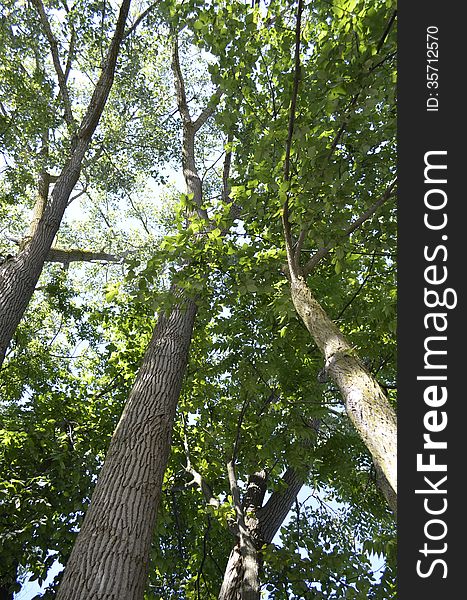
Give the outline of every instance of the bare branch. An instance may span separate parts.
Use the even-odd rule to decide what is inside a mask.
[[[349,236],[356,230],[376,212],[378,208],[384,204],[389,199],[393,196],[393,191],[397,183],[397,179],[395,179],[388,187],[382,196],[372,205],[357,219],[349,225],[343,233],[344,236]],[[329,253],[329,251],[337,245],[338,240],[329,242],[326,246],[319,249],[307,262],[303,269],[303,275],[305,276],[309,274],[312,270],[321,260],[325,256]]]
[[[60,92],[63,101],[65,114],[65,120],[70,127],[74,128],[76,124],[72,112],[71,104],[68,89],[66,83],[67,79],[61,65],[58,49],[58,44],[52,31],[42,0],[32,0],[32,2],[36,8],[48,42],[51,53],[54,66],[57,75]]]
[[[46,258],[46,262],[55,262],[67,265],[72,262],[92,262],[96,261],[115,262],[121,262],[123,258],[103,252],[97,252],[74,249],[66,250],[55,248],[51,248]]]
[[[151,12],[155,9],[154,8],[158,5],[158,2],[156,2],[151,5],[138,16],[135,21],[124,34],[123,39],[125,39],[131,35],[136,29],[144,18]]]
[[[185,125],[193,125],[187,102],[185,86],[180,64],[179,54],[178,37],[175,35],[173,44],[172,67],[174,78],[177,97],[177,102],[180,114]]]

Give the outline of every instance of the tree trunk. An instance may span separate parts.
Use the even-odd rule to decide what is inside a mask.
[[[72,143],[72,152],[69,160],[63,169],[53,189],[50,202],[42,198],[43,215],[39,218],[34,214],[30,240],[15,258],[7,259],[0,267],[0,368],[3,362],[8,346],[32,296],[47,256],[60,225],[71,193],[79,178],[83,159],[103,111],[113,83],[114,72],[131,0],[123,0],[119,14],[114,35],[110,44],[105,64],[78,132]],[[43,185],[38,194],[44,194]]]
[[[261,549],[264,544],[270,544],[290,510],[304,482],[302,478],[292,469],[288,469],[282,478],[287,485],[284,491],[273,493],[265,505],[261,508],[265,493],[266,475],[264,471],[255,473],[250,479],[243,504],[243,511],[245,515],[243,527],[239,523],[239,536],[236,544],[231,553],[224,573],[224,577],[218,600],[260,600],[260,574],[262,563]]]
[[[376,380],[365,368],[357,356],[354,350],[337,327],[329,318],[323,309],[313,296],[303,277],[291,275],[291,292],[294,305],[299,314],[325,359],[325,368],[329,377],[341,391],[347,413],[363,441],[372,455],[379,478],[381,489],[392,509],[396,511],[397,485],[397,428],[395,412]]]
[[[187,362],[189,346],[197,308],[192,300],[182,300],[167,316],[161,315],[124,411],[112,439],[103,469],[100,475],[81,529],[66,567],[63,580],[57,596],[57,600],[142,600],[148,572],[150,549],[157,510],[160,500],[164,473],[169,455],[173,422]]]
[[[13,560],[9,565],[5,564],[0,566],[0,600],[13,600],[14,596],[14,592],[12,590],[17,582],[18,568],[18,564],[17,560]]]
[[[252,545],[250,539],[250,544],[246,546],[239,543],[235,546],[231,553],[225,570],[223,583],[219,595],[219,600],[259,600],[260,596],[260,581],[259,577],[260,565],[260,557],[258,552]]]

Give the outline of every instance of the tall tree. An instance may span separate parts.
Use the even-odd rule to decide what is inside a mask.
[[[355,348],[328,316],[311,291],[315,284],[308,282],[323,258],[332,255],[337,274],[341,271],[345,255],[351,253],[350,237],[361,228],[360,238],[368,245],[369,235],[365,231],[375,214],[385,215],[384,234],[379,233],[382,221],[373,230],[371,244],[376,253],[379,241],[394,243],[392,199],[395,191],[394,64],[394,28],[396,13],[393,8],[383,5],[370,9],[363,3],[316,3],[311,10],[301,1],[287,11],[272,3],[265,18],[253,12],[251,41],[241,41],[247,49],[242,55],[236,45],[221,56],[222,41],[215,36],[210,17],[205,36],[210,49],[219,56],[219,78],[230,78],[229,114],[224,117],[227,121],[240,114],[243,150],[239,157],[240,185],[233,188],[239,203],[248,195],[250,204],[257,204],[245,220],[246,232],[269,238],[277,244],[277,229],[271,224],[281,213],[287,260],[285,271],[290,280],[292,299],[297,311],[323,355],[325,372],[338,386],[344,398],[349,416],[373,457],[383,493],[394,510],[396,501],[396,421],[394,408],[377,382],[359,359]],[[244,73],[258,39],[263,38],[264,47],[254,75]],[[366,135],[365,143],[356,150],[355,136]],[[359,18],[355,19],[356,4],[360,7]],[[277,33],[277,28],[286,30],[282,36]],[[284,45],[291,50],[284,54]]]
[[[171,288],[174,300],[167,313],[161,312],[134,385],[114,434],[88,510],[66,567],[57,598],[62,599],[82,598],[85,594],[92,599],[115,597],[141,599],[145,589],[149,566],[149,557],[156,515],[160,500],[165,469],[170,451],[173,422],[188,359],[188,355],[197,309],[196,301],[175,283]],[[179,57],[178,42],[175,38],[173,50],[173,68],[178,108],[182,121],[182,165],[188,196],[193,199],[194,210],[208,227],[208,216],[203,204],[203,190],[195,159],[195,136],[213,112],[213,106],[207,106],[194,121],[189,111]],[[102,572],[102,564],[108,566]]]
[[[66,162],[57,178],[51,176],[43,166],[39,175],[37,196],[29,235],[22,243],[20,252],[15,256],[7,258],[0,266],[0,365],[2,364],[11,339],[31,298],[48,254],[61,222],[71,194],[79,178],[83,161],[107,101],[112,85],[120,46],[125,34],[125,28],[131,0],[123,0],[118,16],[114,32],[97,82],[81,123],[77,123],[73,114],[67,81],[71,71],[74,54],[75,32],[72,27],[70,35],[70,47],[65,65],[62,64],[58,44],[47,12],[41,0],[35,0],[33,4],[37,12],[42,31],[48,45],[56,75],[60,100],[69,134],[69,148]],[[46,159],[48,152],[48,130],[44,129],[41,152]],[[49,187],[52,180],[56,181],[49,200]]]
[[[109,287],[106,299],[91,317],[110,339],[102,391],[122,400],[137,369],[141,349],[153,322],[155,304],[159,319],[114,437],[89,510],[63,579],[60,597],[142,595],[152,543],[160,549],[154,561],[160,581],[150,578],[149,597],[212,597],[226,575],[222,594],[259,593],[260,555],[265,555],[267,577],[276,597],[287,595],[287,576],[294,594],[305,594],[327,572],[340,594],[353,556],[347,547],[340,563],[332,553],[316,552],[315,570],[294,564],[295,578],[274,557],[292,556],[285,550],[255,547],[255,534],[268,503],[246,483],[249,476],[267,469],[273,489],[289,466],[296,468],[301,446],[298,432],[303,419],[322,417],[331,435],[307,460],[314,465],[308,482],[338,488],[342,500],[376,514],[374,530],[368,527],[362,539],[374,537],[376,528],[387,516],[373,493],[372,466],[362,445],[345,426],[330,373],[307,343],[307,332],[296,317],[281,266],[286,258],[280,216],[286,199],[290,206],[285,232],[289,242],[292,227],[303,230],[286,248],[293,248],[297,278],[304,269],[298,255],[311,255],[315,261],[310,285],[365,357],[366,367],[382,384],[392,380],[393,341],[386,329],[391,321],[392,263],[386,256],[393,247],[393,216],[385,184],[393,159],[390,127],[382,126],[390,111],[381,92],[390,74],[381,75],[372,50],[386,27],[386,13],[362,9],[352,23],[327,2],[306,7],[302,44],[303,78],[314,83],[294,90],[295,6],[273,1],[265,12],[231,1],[212,6],[201,3],[163,4],[172,25],[179,18],[193,29],[195,41],[212,49],[210,71],[227,98],[218,120],[224,131],[235,131],[226,148],[237,145],[233,191],[210,185],[209,177],[217,168],[214,160],[201,173],[200,143],[209,125],[210,106],[193,119],[189,102],[201,94],[198,88],[186,91],[176,46],[173,57],[178,112],[182,115],[183,170],[188,189],[179,209],[177,233],[147,250],[147,266],[128,261],[134,288],[134,303],[119,299],[119,284]],[[199,339],[189,361],[181,411],[192,428],[191,475],[195,483],[206,478],[224,498],[197,511],[190,490],[179,481],[189,468],[178,421],[169,470],[163,476],[196,313]],[[241,425],[242,451],[232,454],[232,442],[237,437],[232,418],[252,393],[260,400],[252,418]],[[307,528],[297,514],[300,544],[320,546],[319,523]],[[170,301],[164,305],[152,287],[155,270],[160,278],[171,283]],[[82,380],[90,387],[92,398],[100,393],[89,364]],[[242,207],[240,223],[230,230],[232,199]],[[225,522],[226,512],[235,522],[233,539],[217,522]],[[288,138],[291,178],[284,177],[284,145]],[[155,542],[151,534],[160,498],[164,500]],[[292,97],[297,98],[297,120],[289,137]],[[53,389],[73,389],[70,381],[60,375]],[[119,409],[108,400],[98,406],[115,416]],[[221,364],[213,377],[207,376],[209,362]],[[230,153],[218,178],[227,180]],[[163,525],[181,521],[170,535]],[[378,94],[367,94],[371,77]],[[291,545],[295,533],[288,528],[285,538]],[[334,268],[317,258],[332,257]],[[364,513],[355,509],[352,524]],[[381,202],[375,201],[377,188],[382,190]],[[246,572],[238,573],[245,555]],[[209,337],[212,326],[216,329],[210,346]]]

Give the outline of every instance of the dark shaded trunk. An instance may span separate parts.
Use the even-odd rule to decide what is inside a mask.
[[[124,411],[112,439],[107,456],[82,527],[65,570],[64,576],[57,596],[57,600],[139,600],[143,598],[148,571],[150,549],[157,510],[160,500],[164,473],[170,451],[172,427],[187,362],[190,342],[197,308],[192,300],[182,300],[168,315],[160,317]]]
[[[83,160],[103,111],[113,83],[115,67],[131,0],[123,0],[119,14],[115,31],[102,72],[79,130],[73,141],[71,155],[56,182],[49,201],[42,197],[37,205],[42,211],[40,217],[35,210],[31,231],[31,236],[18,255],[5,261],[0,267],[0,367],[3,362],[8,346],[32,296],[48,254],[59,228],[72,191],[79,178]],[[48,182],[40,181],[39,197],[43,196],[45,187],[48,193]]]
[[[0,566],[0,600],[13,600],[14,594],[13,588],[17,582],[18,568],[18,561],[14,561],[8,565]]]
[[[259,600],[261,587],[260,576],[262,565],[262,558],[261,549],[263,545],[270,544],[293,505],[305,480],[292,469],[288,469],[283,476],[283,480],[287,487],[281,492],[274,492],[265,505],[261,507],[265,495],[266,475],[264,471],[254,474],[250,479],[243,503],[244,525],[239,524],[239,535],[229,557],[219,595],[219,600]]]

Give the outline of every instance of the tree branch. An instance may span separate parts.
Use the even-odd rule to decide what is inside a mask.
[[[120,9],[115,30],[107,54],[100,76],[93,93],[86,113],[82,121],[78,135],[79,139],[85,139],[90,138],[96,127],[102,113],[113,83],[117,59],[120,46],[124,33],[124,29],[130,6],[131,0],[123,0]]]
[[[180,64],[179,55],[178,37],[174,36],[172,63],[172,69],[174,74],[174,78],[177,98],[177,102],[180,114],[185,125],[189,125],[193,126],[193,122],[192,122],[187,101],[185,86]]]
[[[214,102],[218,103],[223,94],[221,92],[218,88],[214,93],[210,101],[210,105],[207,106],[196,119],[193,124],[194,133],[196,133],[204,124],[209,118],[211,116],[216,112],[217,106],[213,106]]]
[[[189,485],[196,484],[198,488],[202,493],[206,503],[208,505],[219,507],[219,500],[215,498],[210,487],[199,472],[194,468],[191,462],[190,454],[187,436],[185,419],[183,417],[183,442],[186,460],[187,462],[185,469],[193,478]]]
[[[136,29],[144,18],[158,5],[158,2],[156,2],[151,5],[138,16],[133,24],[128,28],[123,37],[123,39],[125,39],[131,35]]]
[[[281,479],[287,486],[285,490],[273,492],[264,507],[258,511],[258,516],[260,524],[261,535],[264,542],[269,545],[292,507],[298,494],[304,484],[304,480],[293,468],[288,468]]]
[[[121,262],[123,258],[103,252],[97,252],[74,249],[66,250],[55,248],[51,248],[46,258],[46,262],[53,262],[60,263],[67,265],[72,262],[91,262],[95,261],[116,262]]]
[[[393,190],[397,183],[397,179],[395,179],[388,187],[382,196],[357,219],[349,225],[343,233],[345,236],[349,236],[357,229],[376,212],[378,208],[384,204],[387,200],[393,196]],[[303,275],[307,276],[330,250],[337,245],[338,241],[333,241],[321,248],[308,260],[303,269]]]
[[[286,143],[286,150],[284,164],[284,183],[290,182],[290,158],[295,118],[296,106],[300,76],[300,48],[301,26],[301,20],[303,8],[303,0],[299,0],[297,10],[295,34],[294,74],[293,88],[289,113],[288,133]],[[282,217],[283,227],[286,249],[289,271],[291,277],[296,276],[297,264],[294,259],[291,226],[289,219],[289,193],[287,189],[286,198],[283,206]]]
[[[71,103],[67,86],[67,77],[62,68],[58,51],[58,44],[52,31],[42,0],[32,0],[32,2],[36,8],[47,39],[51,53],[54,66],[57,75],[60,92],[63,101],[64,107],[65,120],[70,127],[74,129],[76,123],[72,113]]]
[[[384,43],[387,38],[392,27],[395,21],[397,14],[397,10],[395,9],[392,14],[389,20],[386,28],[377,46],[377,53],[379,53]]]
[[[230,147],[233,141],[233,135],[230,131],[227,138],[227,144],[229,145],[229,150],[226,152],[224,160],[222,179],[223,185],[222,198],[225,203],[230,202],[230,194],[231,190],[230,181],[230,174],[232,158],[232,151]]]

